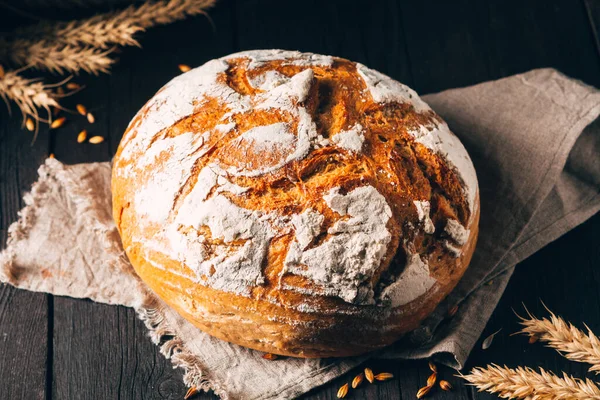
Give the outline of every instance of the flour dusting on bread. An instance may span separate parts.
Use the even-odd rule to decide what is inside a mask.
[[[453,166],[461,178],[464,184],[464,192],[469,204],[470,210],[474,211],[476,207],[476,198],[478,187],[476,172],[471,160],[463,145],[460,141],[450,130],[446,123],[442,121],[434,121],[426,126],[422,126],[416,131],[411,131],[417,142],[422,144],[443,157]]]
[[[412,104],[416,111],[421,112],[430,110],[429,106],[424,102],[420,98],[415,91],[399,82],[392,79],[386,75],[365,66],[357,62],[356,67],[357,71],[364,81],[374,101],[378,103],[386,103],[395,102]]]
[[[250,60],[248,67],[250,70],[258,68],[271,61],[282,61],[283,65],[312,66],[332,66],[334,61],[333,57],[329,56],[310,53],[302,53],[298,51],[279,50],[261,50],[245,51],[232,54],[223,58],[226,60],[241,58],[246,58]]]
[[[431,209],[430,202],[426,200],[422,201],[416,200],[412,202],[415,206],[417,211],[419,221],[423,222],[423,228],[425,233],[429,234],[433,234],[435,231],[435,227],[431,219],[430,214]]]
[[[137,273],[160,298],[201,329],[221,339],[270,353],[304,357],[354,356],[392,343],[407,331],[414,329],[457,284],[473,253],[479,215],[476,175],[465,149],[440,118],[410,88],[360,64],[335,57],[281,50],[260,50],[233,54],[207,63],[171,80],[141,109],[129,125],[114,160],[112,181],[113,213],[126,252]]]
[[[324,216],[311,208],[310,208],[299,214],[292,215],[291,220],[295,233],[295,241],[300,250],[304,251],[308,246],[321,232],[321,227],[324,220]]]
[[[410,131],[415,137],[417,141],[446,158],[453,166],[462,179],[465,186],[465,193],[468,198],[471,209],[475,207],[475,199],[477,188],[477,179],[473,165],[464,147],[457,137],[450,131],[446,123],[440,120],[433,120],[428,124],[419,126],[419,129]],[[357,71],[365,82],[373,100],[379,103],[399,102],[412,104],[417,112],[422,112],[432,111],[430,107],[423,101],[414,90],[377,71],[368,68],[361,64],[357,64]]]
[[[423,260],[419,254],[409,254],[407,260],[406,266],[403,272],[397,277],[395,281],[384,289],[380,296],[383,301],[388,303],[390,307],[397,307],[408,304],[426,293],[435,285],[436,280],[430,276],[428,264]]]
[[[289,248],[285,262],[286,271],[309,278],[320,284],[326,293],[337,296],[350,303],[374,304],[374,292],[370,279],[379,267],[392,237],[386,226],[392,214],[385,198],[372,187],[363,185],[344,195],[340,193],[340,188],[333,188],[323,197],[329,208],[342,216],[348,216],[348,219],[340,219],[326,231],[330,235],[322,244],[308,249],[298,240],[294,241]]]
[[[142,234],[127,239],[141,247],[144,256],[150,260],[157,251],[195,272],[195,283],[230,293],[251,297],[254,289],[268,284],[264,267],[278,259],[280,288],[306,295],[338,297],[349,304],[400,306],[414,301],[429,291],[435,284],[425,257],[417,253],[407,254],[406,264],[394,282],[384,287],[378,286],[378,277],[389,263],[399,239],[398,207],[416,207],[417,221],[407,222],[411,238],[417,234],[438,235],[430,215],[433,211],[431,199],[411,200],[410,188],[404,195],[406,205],[390,204],[390,196],[399,196],[407,182],[397,180],[393,169],[383,170],[372,162],[376,149],[385,150],[394,144],[374,134],[366,121],[367,108],[356,115],[349,109],[372,100],[375,107],[398,104],[411,105],[410,112],[428,122],[407,130],[415,144],[420,143],[442,158],[460,178],[472,212],[474,208],[477,183],[470,160],[459,141],[412,89],[374,70],[328,56],[276,50],[237,53],[205,64],[172,80],[147,103],[132,122],[122,142],[115,177],[140,184],[133,196],[133,209],[139,229],[151,231],[150,237]],[[327,105],[327,83],[320,82],[322,71],[334,71],[340,64],[349,71],[358,101]],[[331,178],[342,185],[315,190],[308,181],[332,166],[343,164],[358,159],[363,166],[357,172]],[[469,236],[469,231],[457,219],[448,219],[444,231],[446,238],[443,245],[453,256],[459,255]],[[270,190],[281,196],[246,209],[248,199]],[[315,113],[329,111],[345,123],[332,132],[328,132],[330,120],[316,118]],[[284,257],[273,258],[273,241],[288,237]],[[245,70],[245,77],[232,85],[228,73],[233,65]],[[196,117],[216,120],[199,131],[195,124]],[[298,198],[285,204],[286,190],[296,190]],[[289,275],[306,279],[310,284],[290,284]],[[373,184],[375,179],[389,179],[385,189]],[[178,124],[189,131],[181,133],[171,128]],[[298,309],[320,309],[300,303]],[[299,168],[303,163],[314,166],[314,170]],[[245,123],[260,114],[252,124]]]
[[[361,152],[363,144],[365,139],[363,131],[364,130],[363,126],[357,123],[352,128],[345,130],[339,132],[333,136],[332,140],[337,146],[353,152]]]
[[[162,223],[167,220],[177,193],[182,185],[190,178],[195,160],[191,155],[198,149],[202,142],[197,136],[189,132],[173,138],[167,138],[159,140],[148,151],[145,157],[139,159],[139,169],[152,168],[153,172],[145,184],[135,195],[134,204],[139,213],[146,216],[152,223]],[[161,156],[167,161],[163,163],[157,162]]]

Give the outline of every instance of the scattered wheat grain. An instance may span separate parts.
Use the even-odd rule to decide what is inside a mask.
[[[417,399],[420,399],[424,397],[431,391],[432,387],[433,386],[426,386],[419,389],[416,395]]]
[[[431,371],[437,373],[438,369],[437,371],[437,366],[431,361],[429,361],[429,367]]]
[[[337,398],[345,398],[348,393],[349,389],[349,387],[348,383],[347,383],[340,387],[337,393]]]
[[[393,374],[389,373],[380,373],[376,375],[373,378],[379,381],[385,381],[393,378],[394,377]]]
[[[89,139],[89,143],[94,144],[98,144],[103,142],[104,141],[104,137],[100,136],[94,136]]]
[[[77,142],[80,143],[84,142],[86,140],[87,136],[87,132],[84,128],[78,135],[77,138]]]
[[[61,117],[56,119],[50,124],[50,128],[52,129],[56,129],[63,126],[66,122],[66,117]]]
[[[352,382],[351,385],[353,389],[357,388],[363,381],[364,379],[364,374],[362,373],[358,374],[360,375],[355,376],[355,377]]]
[[[192,388],[189,388],[184,397],[184,400],[186,400],[190,399],[190,398],[198,393],[198,389],[194,387],[190,387]]]
[[[374,381],[374,376],[373,371],[369,368],[365,368],[364,372],[365,374],[366,379],[370,382],[368,383],[373,383]]]
[[[435,372],[428,377],[427,382],[427,386],[434,386],[436,382],[437,378],[437,373]]]

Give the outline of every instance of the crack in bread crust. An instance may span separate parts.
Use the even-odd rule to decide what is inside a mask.
[[[201,328],[214,335],[239,344],[276,353],[303,356],[344,355],[365,351],[389,343],[406,331],[414,328],[457,283],[469,262],[476,238],[478,215],[477,184],[468,155],[444,123],[412,90],[373,70],[347,60],[304,53],[277,51],[257,51],[237,54],[212,61],[173,80],[157,93],[131,122],[115,157],[112,184],[115,215],[125,248],[137,272],[166,301]],[[275,327],[274,340],[257,341],[237,326],[227,326],[215,314]],[[289,332],[280,324],[303,327],[311,342]],[[373,341],[365,340],[366,323],[381,326]],[[328,335],[352,336],[352,331],[361,338],[348,337],[346,345],[334,343]],[[346,347],[350,343],[362,343],[354,352]],[[360,324],[345,319],[351,314]]]

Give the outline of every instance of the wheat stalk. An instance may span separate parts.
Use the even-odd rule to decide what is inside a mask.
[[[110,67],[115,61],[107,56],[112,50],[100,50],[89,47],[79,48],[71,46],[65,46],[52,44],[42,41],[33,44],[27,47],[17,47],[11,55],[12,61],[19,65],[24,65],[39,69],[43,69],[61,74],[65,72],[76,73],[83,71],[94,74],[107,73]]]
[[[55,23],[42,22],[36,25],[18,29],[16,32],[21,36],[54,36],[63,43],[73,45],[79,43],[101,47],[109,47],[105,44],[120,44],[122,36],[129,36],[136,32],[131,32],[132,27],[137,30],[149,28],[158,25],[171,23],[189,16],[206,14],[206,10],[213,6],[217,0],[162,0],[146,2],[139,6],[132,5],[120,11],[106,13],[97,15],[87,19]]]
[[[83,20],[76,20],[68,22],[56,22],[50,23],[45,21],[35,25],[19,29],[15,32],[19,37],[32,36],[40,38],[47,38],[51,36],[51,40],[67,45],[88,45],[100,48],[107,48],[114,44],[123,45],[138,45],[137,41],[132,37],[137,32],[157,25],[171,23],[189,16],[205,14],[207,9],[214,5],[216,0],[163,0],[152,2],[146,2],[139,6],[132,5],[124,10],[97,15]]]
[[[135,24],[145,29],[158,25],[171,23],[184,18],[188,16],[192,16],[202,14],[206,14],[206,10],[214,5],[217,0],[171,0],[169,1],[161,1],[154,3],[147,3],[137,8],[131,7],[125,10],[122,18],[135,21]]]
[[[53,87],[59,86],[66,82],[69,78],[54,85],[46,85],[38,79],[28,79],[24,78],[14,71],[7,71],[0,80],[0,96],[6,104],[10,114],[10,101],[16,103],[22,115],[24,125],[29,116],[39,122],[51,122],[52,118],[50,107],[62,108],[56,99],[57,95],[52,90]],[[40,117],[38,109],[44,109],[49,117],[46,118]],[[35,124],[35,133],[32,142],[36,140],[39,129],[39,124]]]
[[[107,14],[101,14],[82,20],[76,20],[64,22],[57,22],[43,21],[35,25],[19,28],[14,32],[13,36],[21,38],[27,38],[29,45],[41,40],[58,44],[74,46],[90,46],[102,49],[106,49],[116,44],[124,46],[139,45],[132,35],[144,29],[134,24],[134,21],[120,18],[118,13],[109,13]]]
[[[519,333],[523,333],[547,343],[547,346],[555,349],[569,360],[579,362],[591,364],[592,366],[588,371],[593,371],[597,374],[600,373],[600,339],[586,326],[587,334],[548,310],[550,314],[550,318],[537,319],[528,312],[529,319],[520,317],[523,328]]]
[[[103,0],[20,0],[20,4],[22,4],[28,9],[34,9],[37,11],[47,9],[71,9],[73,8],[88,9],[92,7],[105,6],[108,4],[113,5],[123,3],[131,3],[133,0],[113,0],[109,1]]]
[[[24,78],[13,71],[8,71],[0,81],[0,95],[10,108],[9,101],[14,101],[20,109],[24,119],[29,116],[39,121],[47,121],[39,117],[38,107],[46,110],[49,116],[47,120],[51,120],[51,114],[50,107],[60,107],[51,90],[51,86],[46,85],[38,80]]]
[[[510,399],[555,400],[583,400],[600,399],[600,388],[589,379],[583,380],[571,377],[565,373],[560,377],[541,368],[539,373],[530,368],[520,367],[513,369],[492,364],[484,368],[478,367],[473,369],[469,375],[459,375],[481,391],[485,391],[496,394],[500,397]]]
[[[21,29],[15,33],[19,38],[12,41],[2,40],[0,44],[0,57],[11,60],[14,64],[32,66],[39,69],[47,69],[53,72],[69,71],[75,73],[81,70],[94,73],[107,72],[109,67],[114,61],[108,57],[116,45],[121,46],[140,45],[133,36],[138,32],[157,25],[170,23],[192,15],[204,14],[206,10],[214,4],[216,0],[163,0],[155,2],[147,2],[138,7],[132,6],[120,11],[97,15],[84,20],[54,23],[43,22],[34,26]]]

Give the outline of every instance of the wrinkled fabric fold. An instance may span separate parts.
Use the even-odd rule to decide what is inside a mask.
[[[6,249],[0,255],[0,281],[23,289],[94,300],[98,302],[133,307],[148,328],[150,338],[175,365],[184,369],[185,384],[206,390],[213,389],[221,398],[280,399],[295,397],[342,374],[372,357],[413,359],[433,357],[455,368],[461,368],[479,337],[508,283],[516,264],[595,214],[600,208],[600,91],[550,69],[541,69],[470,87],[450,90],[423,97],[463,142],[475,164],[480,185],[481,221],[477,248],[470,266],[460,283],[420,328],[386,349],[359,357],[311,360],[287,358],[274,361],[263,360],[259,352],[218,340],[198,330],[157,298],[136,275],[124,254],[111,212],[109,163],[93,163],[68,166],[49,158],[39,169],[39,179],[24,199],[26,206],[19,214],[19,220],[11,225]],[[460,309],[452,319],[447,318],[448,310],[458,304]]]

